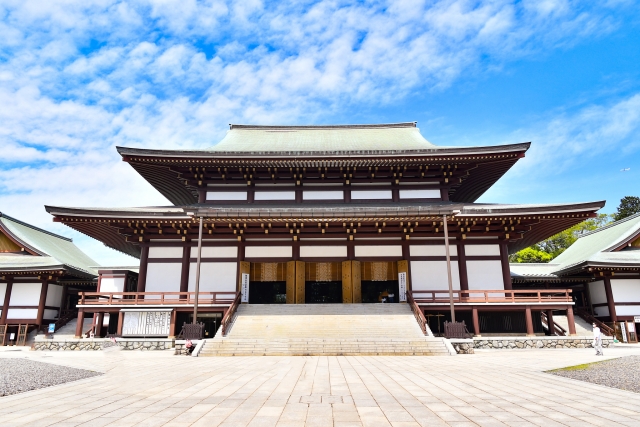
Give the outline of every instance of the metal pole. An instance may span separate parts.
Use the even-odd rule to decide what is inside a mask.
[[[455,322],[455,313],[453,297],[453,290],[452,277],[450,255],[449,238],[448,234],[447,215],[443,216],[444,229],[445,243],[446,259],[448,279],[449,295],[450,302],[451,320],[453,322]]]
[[[195,288],[194,305],[194,309],[193,324],[197,323],[198,304],[199,286],[200,277],[201,255],[202,244],[203,224],[203,217],[200,217],[199,225],[198,248],[197,255]]]

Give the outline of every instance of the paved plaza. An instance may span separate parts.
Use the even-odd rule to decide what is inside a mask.
[[[552,375],[542,371],[600,360],[591,349],[567,350],[496,351],[450,357],[408,357],[394,356],[346,357],[264,357],[198,358],[174,356],[169,352],[55,352],[0,351],[0,357],[21,358],[103,372],[104,375],[11,396],[0,398],[0,426],[134,426],[322,426],[502,426],[640,426],[640,394],[606,387]],[[628,346],[606,350],[606,358],[640,354],[640,350]]]

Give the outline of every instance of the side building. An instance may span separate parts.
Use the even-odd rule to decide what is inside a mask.
[[[67,321],[76,317],[80,292],[96,290],[98,272],[97,263],[75,246],[71,239],[60,236],[15,219],[0,212],[0,303],[0,345],[6,345],[10,340],[22,345],[29,333],[50,323],[55,323],[60,326]]]
[[[479,336],[482,324],[506,325],[516,318],[518,327],[507,332],[536,333],[536,314],[551,309],[570,311],[574,304],[569,291],[514,289],[507,255],[528,246],[595,215],[604,201],[566,204],[526,205],[475,203],[478,199],[524,155],[530,143],[479,147],[438,147],[423,138],[414,122],[397,124],[328,126],[262,126],[232,125],[225,138],[211,149],[186,151],[117,148],[124,160],[174,205],[163,207],[123,208],[98,208],[46,207],[56,220],[141,260],[136,292],[127,294],[122,286],[85,295],[79,304],[79,317],[94,313],[119,314],[117,333],[126,336],[143,336],[153,323],[156,336],[174,336],[182,324],[192,320],[199,241],[201,245],[198,320],[205,322],[208,337],[213,336],[234,301],[259,304],[376,303],[382,300],[409,303],[434,323],[447,318],[449,310],[448,270],[451,266],[456,309]]]
[[[562,288],[572,289],[578,314],[590,321],[604,322],[615,331],[621,340],[637,341],[637,329],[640,325],[640,214],[636,214],[582,235],[576,242],[550,263],[546,264],[533,263],[523,264],[510,264],[513,283],[523,287]]]

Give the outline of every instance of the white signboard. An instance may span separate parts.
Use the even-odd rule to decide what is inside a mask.
[[[627,343],[627,335],[625,326],[625,322],[620,322],[620,325],[622,334],[623,342]]]
[[[168,311],[143,311],[125,312],[122,333],[123,336],[169,336],[171,311]]]
[[[399,292],[399,301],[402,302],[406,302],[407,280],[407,273],[405,272],[401,272],[398,274]]]
[[[640,323],[640,316],[634,316],[634,323]]]
[[[629,324],[628,322],[628,329],[630,333],[635,333],[635,323],[630,322]]]
[[[251,276],[247,273],[243,273],[242,275],[241,290],[241,302],[244,303],[248,303],[249,301],[249,276]]]

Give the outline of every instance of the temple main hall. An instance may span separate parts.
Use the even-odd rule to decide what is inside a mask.
[[[451,320],[450,307],[453,301],[457,320],[463,320],[472,334],[540,334],[553,313],[566,313],[568,334],[576,334],[573,315],[574,297],[570,288],[538,287],[512,282],[508,256],[595,215],[605,201],[559,204],[495,204],[475,202],[524,156],[531,144],[461,147],[436,146],[423,138],[415,122],[389,124],[317,126],[273,126],[231,125],[225,137],[211,148],[199,150],[161,150],[117,147],[120,156],[171,203],[166,206],[119,208],[45,207],[55,220],[140,260],[139,272],[102,269],[96,292],[84,292],[78,302],[78,336],[84,335],[82,320],[89,315],[99,319],[95,335],[176,337],[184,325],[193,322],[196,281],[199,286],[197,320],[205,325],[204,339],[222,336],[242,327],[233,318],[267,310],[274,314],[294,310],[301,315],[326,310],[356,309],[365,314],[377,310],[407,310],[424,335],[438,334],[444,321]],[[401,338],[402,329],[393,332]]]

